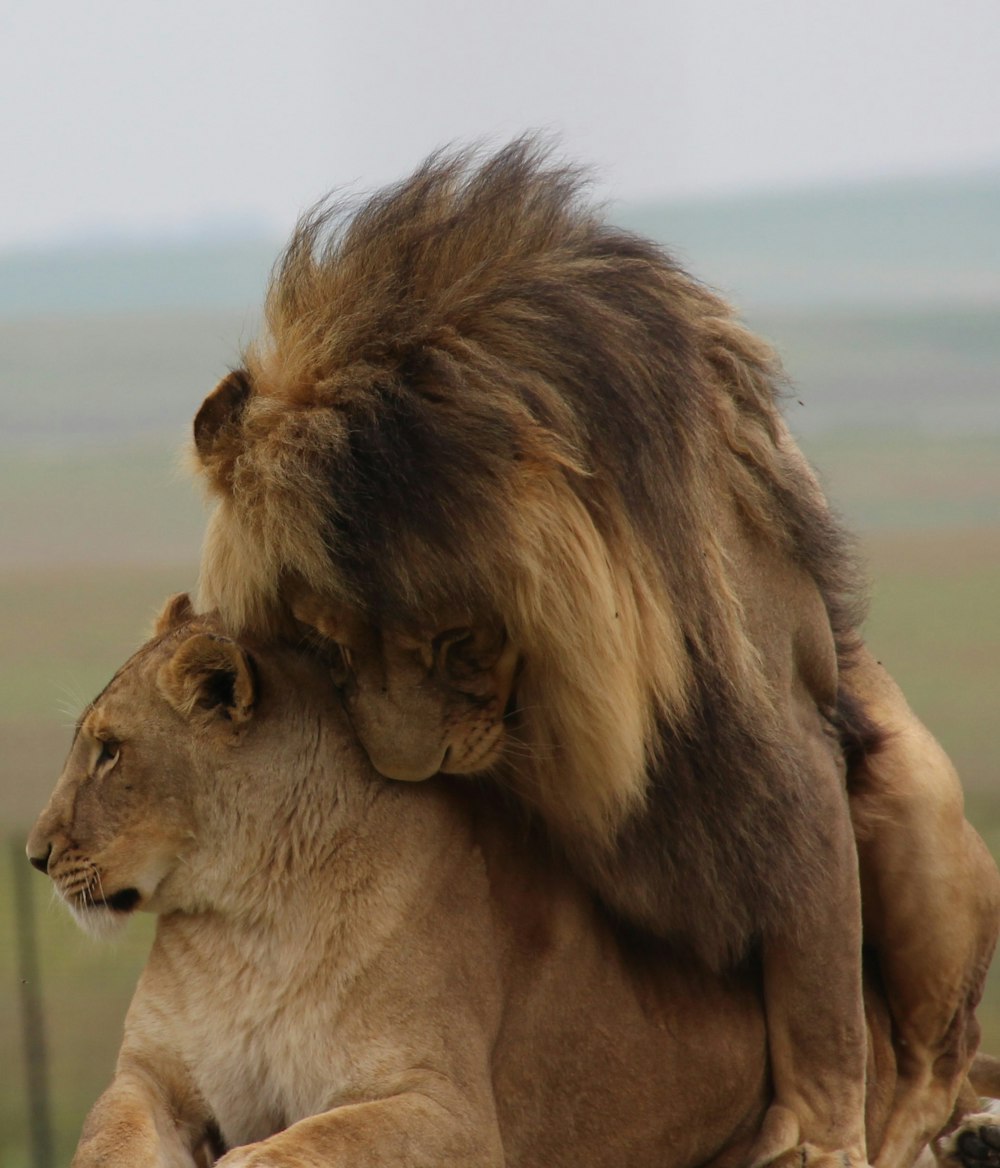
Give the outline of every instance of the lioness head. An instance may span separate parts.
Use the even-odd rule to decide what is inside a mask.
[[[518,652],[500,624],[473,623],[461,618],[423,629],[378,628],[344,608],[302,588],[291,590],[291,609],[296,619],[316,630],[335,650],[334,681],[340,689],[351,724],[373,765],[384,776],[398,780],[421,781],[439,772],[469,774],[485,770],[499,759],[505,742],[505,718],[518,666]]]
[[[47,874],[80,925],[92,933],[107,933],[138,908],[159,912],[190,905],[194,853],[213,853],[215,832],[223,833],[227,802],[237,807],[239,791],[229,781],[244,774],[250,757],[263,748],[254,738],[253,725],[258,695],[257,671],[248,649],[217,633],[210,620],[194,617],[186,595],[170,602],[157,625],[157,636],[131,658],[81,716],[66,765],[49,802],[29,836],[27,851],[31,864]]]

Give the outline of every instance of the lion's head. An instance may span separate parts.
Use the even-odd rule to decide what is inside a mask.
[[[158,912],[196,908],[202,900],[236,893],[249,830],[240,805],[252,798],[267,836],[286,801],[295,797],[278,762],[288,755],[287,742],[321,710],[337,725],[344,725],[337,701],[316,691],[316,661],[272,647],[264,681],[251,649],[221,634],[217,621],[195,617],[186,596],[175,597],[161,616],[154,639],[137,652],[81,715],[66,765],[50,800],[31,833],[27,848],[32,863],[51,877],[58,892],[82,927],[97,934],[111,931],[137,909]],[[351,742],[345,726],[340,751],[356,764],[351,773],[370,774],[367,762]],[[241,850],[226,844],[240,837]]]
[[[306,588],[288,586],[289,609],[296,620],[317,631],[335,650],[331,675],[340,690],[348,715],[376,770],[390,778],[419,782],[439,772],[469,774],[489,768],[501,755],[505,745],[505,717],[520,659],[516,648],[499,624],[477,623],[464,613],[433,627],[373,626],[349,607],[335,604]]]
[[[217,503],[205,541],[200,604],[218,610],[232,630],[274,631],[294,615],[341,647],[337,677],[357,732],[377,768],[398,779],[491,768],[577,850],[606,851],[647,801],[656,768],[676,774],[677,809],[688,805],[683,775],[707,777],[733,791],[760,791],[764,776],[795,772],[782,698],[773,684],[793,658],[819,708],[833,707],[837,683],[837,654],[856,618],[843,541],[778,413],[775,384],[780,372],[769,348],[739,325],[728,306],[681,270],[658,246],[608,225],[584,199],[578,173],[550,165],[531,142],[522,140],[478,165],[467,155],[435,156],[411,178],[346,214],[324,209],[305,219],[280,262],[268,296],[265,333],[203,404],[194,426],[196,461]],[[732,871],[733,863],[706,826],[694,869]],[[776,878],[770,861],[759,873],[762,901]]]

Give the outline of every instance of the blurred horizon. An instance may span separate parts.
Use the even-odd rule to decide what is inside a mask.
[[[638,197],[612,193],[599,168],[584,157],[573,158],[561,149],[558,136],[551,138],[555,155],[580,166],[599,193],[596,201],[607,206],[611,220],[622,211],[628,216],[664,207],[717,209],[733,203],[764,203],[787,199],[810,199],[816,196],[850,199],[858,194],[879,193],[908,188],[929,189],[945,185],[1000,187],[1000,148],[970,162],[902,166],[890,171],[793,178],[690,189],[677,192],[646,192]],[[94,250],[157,250],[170,247],[213,246],[266,241],[276,246],[289,234],[297,216],[294,207],[287,216],[234,207],[223,211],[194,209],[188,215],[170,221],[126,222],[112,215],[74,224],[69,224],[14,239],[0,237],[0,261],[16,257],[36,257],[58,252],[86,252]],[[370,193],[386,183],[366,183],[358,180],[346,183],[333,182],[306,196],[297,214],[330,196],[344,195],[349,199]],[[486,148],[502,146],[507,139],[494,138]],[[469,145],[462,142],[444,143],[444,147]],[[401,169],[397,180],[409,172]]]

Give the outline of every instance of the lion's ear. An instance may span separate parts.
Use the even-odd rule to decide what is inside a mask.
[[[243,414],[252,390],[250,378],[246,370],[238,369],[228,374],[204,400],[196,415],[193,426],[194,441],[197,455],[203,465],[216,456],[227,453],[226,448],[233,445],[237,437]]]
[[[207,633],[198,633],[184,641],[170,659],[160,669],[157,680],[160,691],[175,709],[187,718],[201,710],[234,723],[244,723],[252,717],[258,688],[253,660],[245,650],[229,638]]]
[[[154,636],[158,637],[170,632],[193,619],[196,616],[188,593],[178,593],[168,599],[154,626]]]

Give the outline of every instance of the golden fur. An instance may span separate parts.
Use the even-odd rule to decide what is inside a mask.
[[[614,910],[719,970],[761,952],[776,1098],[754,1157],[759,1162],[807,1148],[864,1158],[860,894],[845,778],[855,791],[854,826],[924,867],[897,900],[878,845],[861,849],[868,889],[880,888],[867,936],[885,960],[898,1031],[916,1049],[882,1168],[896,1168],[945,1120],[976,1042],[973,1011],[998,925],[994,873],[979,851],[966,863],[962,829],[921,857],[923,815],[941,804],[961,824],[961,796],[945,757],[855,641],[862,608],[848,545],[777,411],[778,366],[769,348],[739,325],[730,309],[650,243],[610,227],[583,201],[576,173],[546,165],[530,142],[519,142],[474,168],[467,155],[433,157],[416,175],[343,216],[321,210],[301,224],[271,283],[265,335],[203,405],[194,425],[198,462],[218,502],[203,556],[202,605],[219,608],[229,629],[276,633],[295,615],[341,648],[334,672],[356,733],[379,771],[396,779],[487,772],[541,819],[587,881]],[[956,925],[927,937],[921,905],[940,907],[934,880],[954,876]],[[911,835],[891,829],[878,807],[901,794]],[[902,745],[875,729],[881,713],[900,728]]]
[[[29,839],[29,855],[50,877],[85,928],[143,909],[159,914],[156,939],[127,1018],[116,1076],[87,1119],[73,1168],[192,1167],[196,1150],[205,1142],[228,1168],[376,1165],[682,1168],[741,1163],[758,1126],[768,1091],[767,1054],[761,1006],[752,975],[727,978],[692,971],[663,948],[615,928],[576,877],[511,818],[450,781],[400,786],[377,776],[357,745],[326,679],[327,662],[311,652],[230,640],[178,598],[167,610],[157,636],[128,662],[82,716],[63,775]],[[876,1145],[892,1093],[893,1063],[886,1009],[871,996],[869,1124]]]

